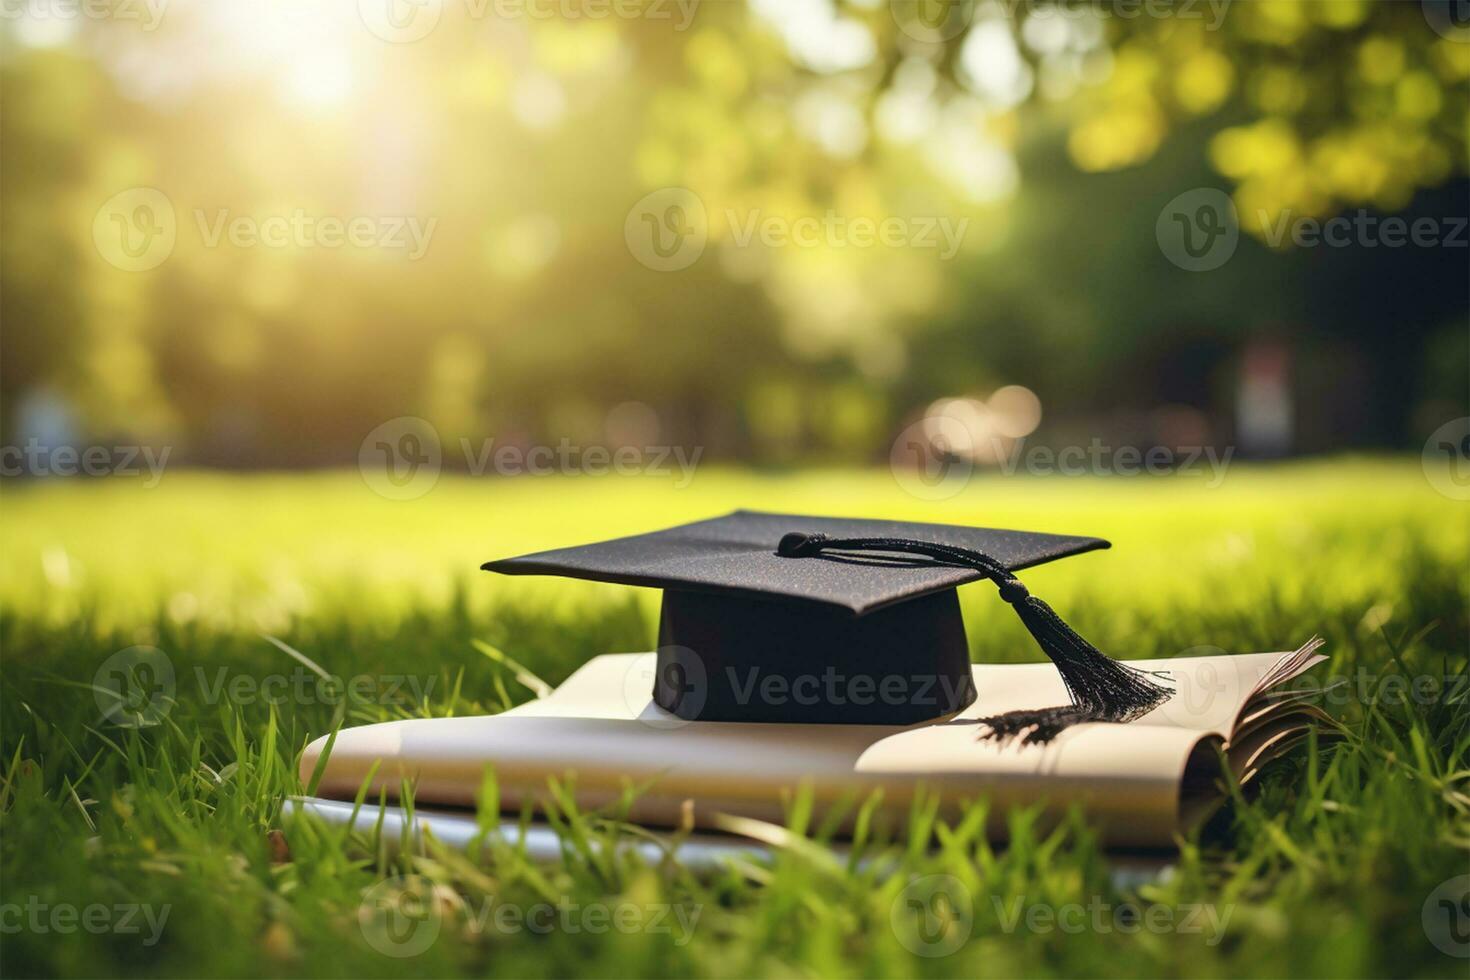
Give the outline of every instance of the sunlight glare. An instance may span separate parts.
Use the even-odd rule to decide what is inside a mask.
[[[326,47],[309,54],[293,58],[289,70],[283,79],[281,95],[288,103],[312,110],[322,110],[335,107],[345,102],[353,90],[353,72],[351,60],[345,49]]]

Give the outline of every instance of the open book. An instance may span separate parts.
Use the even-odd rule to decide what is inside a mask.
[[[650,701],[654,654],[615,654],[594,658],[549,695],[494,716],[396,721],[340,731],[317,789],[326,798],[352,800],[371,773],[369,800],[382,790],[392,799],[404,778],[413,782],[418,805],[473,807],[487,767],[495,771],[504,808],[514,811],[545,798],[548,779],[575,775],[572,785],[579,806],[594,808],[617,802],[629,786],[639,790],[628,818],[649,826],[719,826],[724,815],[781,823],[791,792],[808,786],[819,812],[882,791],[878,818],[901,826],[917,793],[932,794],[948,814],[981,797],[991,800],[991,834],[1003,838],[1007,808],[1040,804],[1049,816],[1078,805],[1111,846],[1166,847],[1219,798],[1219,753],[1242,785],[1306,736],[1313,724],[1331,722],[1306,693],[1280,689],[1324,658],[1315,639],[1292,653],[1266,653],[1132,662],[1135,667],[1169,674],[1176,692],[1166,704],[1131,724],[1077,724],[1046,745],[999,744],[979,738],[982,716],[1067,702],[1057,669],[1048,663],[973,666],[978,701],[956,715],[912,726],[808,725],[686,721],[664,711]],[[327,740],[312,742],[301,759],[302,780],[310,780]]]

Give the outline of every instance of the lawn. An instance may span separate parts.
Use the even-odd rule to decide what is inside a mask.
[[[686,488],[667,478],[445,479],[417,502],[383,500],[354,472],[250,476],[167,472],[155,488],[133,479],[6,484],[0,514],[0,973],[25,975],[706,975],[1464,976],[1466,944],[1432,927],[1442,883],[1470,871],[1470,713],[1465,686],[1470,629],[1470,522],[1464,505],[1435,493],[1414,458],[1233,466],[1218,487],[1205,478],[978,478],[956,498],[932,503],[907,496],[886,471],[700,471]],[[769,860],[733,864],[713,874],[607,854],[602,844],[629,831],[610,814],[562,812],[567,856],[556,866],[531,864],[510,840],[489,836],[475,861],[445,849],[393,858],[380,841],[280,823],[283,797],[300,791],[294,757],[335,722],[498,711],[533,694],[472,641],[491,643],[554,684],[592,654],[651,647],[658,597],[626,588],[573,582],[501,579],[475,571],[481,560],[665,526],[740,508],[982,524],[1106,536],[1115,548],[1027,572],[1024,579],[1099,647],[1119,657],[1168,657],[1206,646],[1234,652],[1286,649],[1320,633],[1333,660],[1317,672],[1344,681],[1322,700],[1350,737],[1291,757],[1268,772],[1258,796],[1238,796],[1159,873],[1122,873],[1079,820],[1043,835],[1025,812],[1011,814],[1012,844],[993,848],[969,819],[903,840],[869,839],[852,861],[834,859],[794,799],[791,844]],[[412,874],[431,881],[442,930],[413,957],[383,957],[361,927],[365,896],[383,879]],[[151,727],[118,727],[105,717],[96,692],[113,654],[141,645],[163,650],[175,674],[175,698]],[[1040,658],[1020,626],[981,584],[961,591],[976,660]],[[951,875],[972,901],[939,924],[955,948],[946,956],[913,956],[912,889]],[[270,636],[333,676],[368,680],[338,699]],[[495,910],[554,909],[538,926]],[[1055,916],[1079,907],[1090,911],[1066,929]]]

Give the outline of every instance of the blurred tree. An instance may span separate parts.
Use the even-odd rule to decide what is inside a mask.
[[[1348,0],[1096,3],[774,0],[702,3],[689,20],[665,3],[619,18],[573,3],[558,16],[505,16],[493,5],[443,5],[438,26],[419,40],[381,36],[347,4],[306,7],[269,0],[253,7],[174,3],[153,29],[117,18],[0,22],[0,419],[13,443],[19,400],[40,389],[64,392],[92,433],[176,441],[196,460],[241,466],[346,462],[375,425],[402,413],[430,417],[445,438],[599,441],[610,409],[631,400],[654,406],[665,439],[706,445],[710,453],[766,460],[872,458],[884,452],[894,427],[934,399],[1023,382],[1041,394],[1049,418],[1181,403],[1210,415],[1216,436],[1227,435],[1233,359],[1249,338],[1268,331],[1361,375],[1362,413],[1330,412],[1307,445],[1409,442],[1423,415],[1463,400],[1465,376],[1432,369],[1464,333],[1464,251],[1446,247],[1294,249],[1280,222],[1362,207],[1442,220],[1464,214],[1470,45],[1426,5]],[[1227,264],[1205,276],[1171,266],[1155,239],[1155,219],[1179,192],[1220,183],[1230,190],[1247,237]],[[709,244],[686,269],[649,269],[625,231],[634,201],[661,187],[685,187],[698,199]],[[96,236],[116,195],[153,187],[165,194],[176,241],[156,268],[121,268]],[[277,245],[243,244],[226,229],[292,217],[419,221],[423,247],[332,245],[309,233]],[[854,245],[853,220],[898,221],[898,240]],[[818,229],[810,248],[788,244],[794,224]]]

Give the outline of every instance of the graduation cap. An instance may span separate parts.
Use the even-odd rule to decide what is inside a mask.
[[[1043,742],[1076,721],[1129,721],[1160,705],[1172,693],[1150,674],[1115,662],[1089,645],[1014,576],[1019,569],[1110,546],[1099,538],[908,522],[809,517],[745,511],[645,534],[488,562],[482,568],[511,575],[553,575],[663,589],[653,701],[681,718],[718,721],[905,725],[941,717],[968,707],[976,695],[956,587],[985,578],[995,583],[1063,676],[1072,704],[985,718],[991,737]]]

